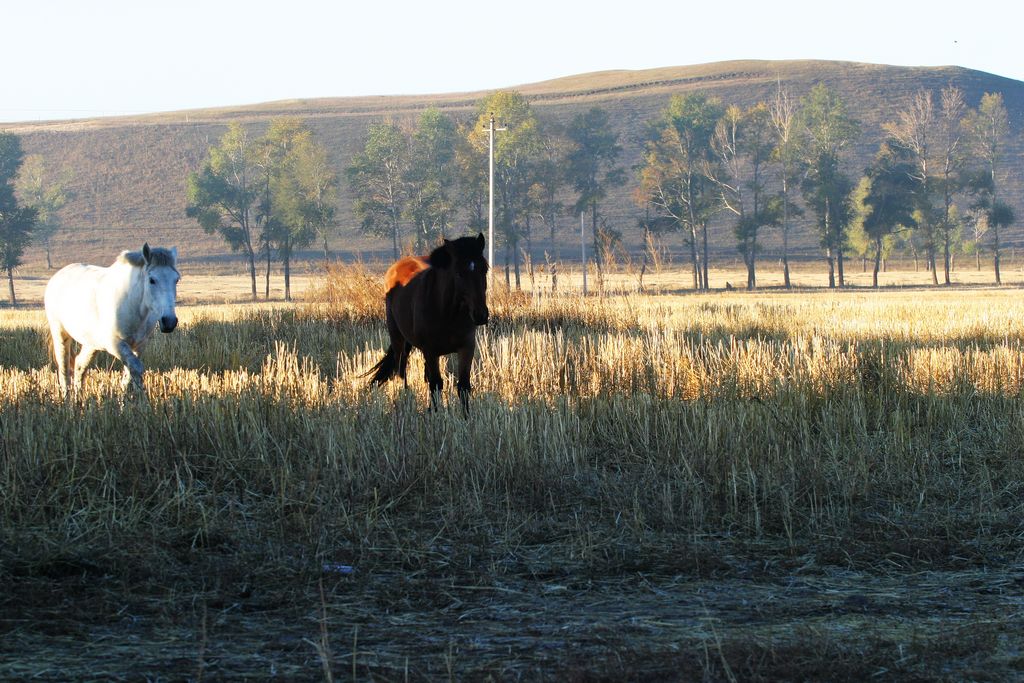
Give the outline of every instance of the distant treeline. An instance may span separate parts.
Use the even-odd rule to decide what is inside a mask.
[[[948,282],[955,258],[967,256],[992,262],[994,281],[1000,282],[1000,256],[1016,215],[1005,200],[1010,131],[1002,94],[990,93],[970,104],[958,87],[918,91],[883,127],[876,154],[866,168],[850,170],[865,133],[839,92],[820,84],[798,99],[780,84],[769,98],[741,108],[698,90],[670,97],[662,110],[642,123],[628,144],[640,146],[639,162],[627,166],[613,114],[595,105],[560,123],[537,115],[528,98],[515,91],[499,91],[480,100],[466,121],[431,107],[413,121],[386,118],[370,125],[352,157],[332,165],[328,151],[301,118],[276,118],[260,137],[241,124],[233,122],[187,180],[187,215],[246,257],[256,298],[258,263],[265,263],[268,286],[272,262],[282,263],[287,296],[291,260],[296,252],[318,243],[326,256],[340,229],[339,214],[352,214],[362,232],[385,239],[394,257],[405,251],[424,251],[445,235],[488,229],[492,195],[488,159],[493,159],[493,220],[496,246],[510,283],[519,286],[524,258],[542,250],[550,261],[560,261],[565,240],[556,234],[568,215],[586,228],[585,250],[600,272],[624,252],[624,231],[642,231],[645,261],[656,257],[671,239],[684,246],[695,289],[707,289],[712,244],[733,241],[747,268],[747,287],[756,288],[758,260],[766,237],[781,245],[780,259],[788,287],[791,238],[798,229],[812,225],[833,287],[844,285],[844,259],[854,255],[874,263],[875,277],[887,257],[899,256],[925,263],[935,283]],[[16,136],[4,134],[0,167],[7,175],[0,179],[0,241],[9,275],[31,239],[45,247],[61,226],[60,211],[70,197],[67,177],[50,178],[37,154],[23,158]],[[624,219],[622,205],[610,206],[611,195],[633,197],[633,217]],[[11,209],[36,209],[32,225]]]
[[[890,254],[925,262],[935,281],[949,283],[954,257],[968,254],[991,259],[996,283],[1005,230],[1015,222],[1014,211],[999,196],[1010,127],[1001,94],[987,94],[971,109],[959,88],[949,86],[936,93],[921,89],[883,128],[885,134],[871,163],[859,175],[848,172],[848,156],[863,132],[838,93],[820,84],[798,101],[780,86],[772,99],[744,108],[728,105],[700,91],[672,97],[660,115],[648,121],[642,131],[642,162],[629,170],[619,164],[622,148],[606,111],[597,106],[578,114],[564,127],[542,123],[522,94],[500,91],[479,102],[475,120],[461,125],[438,110],[427,110],[413,127],[388,121],[371,126],[362,149],[345,170],[362,230],[387,238],[396,257],[406,243],[422,251],[457,224],[485,231],[489,215],[489,176],[479,159],[488,153],[493,129],[494,227],[516,286],[520,283],[521,256],[546,241],[548,256],[558,259],[557,218],[566,214],[585,217],[592,255],[599,271],[622,247],[622,236],[602,210],[611,188],[630,184],[647,250],[653,252],[671,233],[680,235],[688,253],[694,289],[708,288],[709,231],[730,229],[747,270],[747,287],[755,288],[763,230],[777,230],[781,236],[784,279],[789,286],[789,242],[797,217],[814,226],[832,287],[844,285],[843,258],[853,255],[873,260],[875,276]]]

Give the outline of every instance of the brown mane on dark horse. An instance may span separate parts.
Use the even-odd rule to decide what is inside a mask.
[[[427,257],[406,257],[391,265],[385,277],[386,322],[391,342],[383,357],[368,373],[373,384],[383,384],[397,375],[405,382],[408,356],[414,346],[423,353],[425,361],[425,377],[431,392],[432,405],[436,405],[443,386],[439,363],[440,356],[457,352],[459,356],[457,391],[464,409],[468,410],[468,400],[471,389],[470,374],[475,348],[475,327],[488,323],[489,314],[486,301],[486,287],[488,264],[483,253],[485,242],[483,234],[477,236],[446,240]]]
[[[429,257],[417,256],[409,256],[402,258],[391,266],[385,274],[385,292],[389,292],[396,286],[404,286],[416,275],[430,266],[426,259]]]

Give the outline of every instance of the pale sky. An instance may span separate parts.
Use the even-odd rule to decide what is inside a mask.
[[[735,59],[830,59],[901,65],[958,65],[1024,81],[1021,11],[1005,0],[852,1],[739,0],[695,3],[682,0],[635,0],[608,3],[550,0],[519,0],[504,3],[433,0],[406,1],[222,0],[9,0],[0,5],[4,39],[0,40],[0,122],[107,116],[258,103],[284,99],[368,95],[421,94],[490,90],[594,71],[679,66]]]

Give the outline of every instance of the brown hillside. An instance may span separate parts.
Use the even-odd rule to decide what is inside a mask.
[[[49,169],[67,168],[72,174],[75,198],[63,212],[68,230],[54,242],[54,264],[83,259],[102,260],[145,239],[156,244],[179,244],[186,259],[218,258],[230,253],[220,239],[206,234],[183,214],[185,176],[200,165],[208,146],[217,141],[229,121],[239,120],[259,130],[274,116],[302,116],[329,149],[340,171],[360,146],[368,125],[386,117],[411,118],[427,107],[438,107],[461,120],[472,119],[475,106],[487,92],[422,96],[391,96],[280,101],[250,106],[63,122],[9,124],[2,127],[21,136],[25,152],[43,154]],[[975,106],[984,92],[1001,92],[1011,116],[1012,142],[1008,157],[1007,194],[1024,220],[1024,146],[1021,133],[1024,116],[1024,83],[958,67],[904,67],[825,61],[736,61],[636,71],[611,71],[577,75],[513,88],[528,96],[541,118],[562,125],[585,107],[601,106],[611,113],[624,148],[623,164],[630,168],[638,159],[637,133],[645,122],[657,115],[673,93],[702,89],[728,103],[749,105],[772,96],[778,82],[799,97],[820,81],[840,92],[864,129],[849,172],[857,174],[870,158],[881,138],[880,127],[919,88],[937,90],[951,83],[963,89],[971,106]],[[343,225],[333,247],[344,252],[382,252],[386,245],[356,232],[350,210],[350,199],[343,187],[339,210]],[[637,240],[637,213],[627,185],[610,196],[607,213],[633,246]],[[715,246],[730,257],[734,254],[730,232],[720,229]],[[808,233],[798,238],[797,248],[814,254],[815,239]],[[567,216],[563,232],[567,247],[575,237],[575,221]],[[1024,244],[1024,228],[1017,226],[1008,237],[1011,244]],[[774,248],[770,235],[765,243],[768,257]],[[29,253],[30,261],[42,261],[41,252]]]

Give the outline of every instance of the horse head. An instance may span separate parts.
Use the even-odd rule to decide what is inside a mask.
[[[447,240],[430,254],[427,260],[431,267],[447,272],[451,275],[456,297],[460,306],[464,307],[473,323],[477,325],[487,324],[489,316],[486,298],[488,264],[483,252],[485,244],[484,236],[480,233],[477,237],[464,237],[453,240]]]
[[[148,310],[157,312],[161,332],[166,333],[173,332],[177,325],[178,321],[175,311],[176,297],[176,286],[180,278],[179,272],[176,268],[177,248],[152,248],[146,243],[143,247],[143,304]]]

